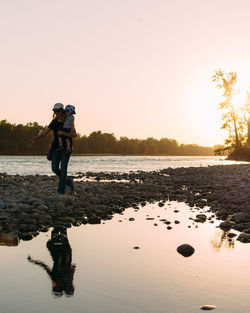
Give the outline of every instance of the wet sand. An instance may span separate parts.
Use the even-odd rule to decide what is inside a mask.
[[[46,231],[51,227],[61,225],[66,227],[77,226],[81,224],[97,224],[112,217],[116,213],[122,213],[128,207],[138,208],[138,206],[144,206],[147,202],[152,203],[157,202],[159,206],[164,206],[166,201],[173,201],[185,202],[190,206],[198,209],[208,207],[215,217],[227,221],[220,226],[225,230],[234,229],[242,232],[238,238],[241,242],[250,242],[250,195],[249,191],[250,181],[250,167],[247,163],[239,165],[234,165],[203,167],[177,168],[175,169],[169,168],[158,171],[146,172],[140,171],[121,174],[117,173],[81,173],[76,177],[75,186],[76,196],[71,196],[68,190],[64,196],[56,194],[58,178],[54,176],[39,175],[27,176],[0,174],[0,238],[5,236],[11,242],[18,242],[19,239],[30,240],[41,231]],[[203,222],[208,218],[204,215],[200,215],[197,210],[196,223]]]

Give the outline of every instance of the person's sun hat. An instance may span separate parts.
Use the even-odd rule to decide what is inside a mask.
[[[64,110],[64,112],[68,112],[66,111],[73,113],[71,114],[76,114],[75,110],[75,106],[71,105],[67,105]]]
[[[64,109],[64,105],[61,103],[57,103],[55,104],[54,105],[54,106],[52,110],[54,111],[55,110]]]

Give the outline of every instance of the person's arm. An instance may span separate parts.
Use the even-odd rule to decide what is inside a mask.
[[[51,278],[52,272],[52,270],[43,262],[39,260],[36,260],[32,259],[30,255],[27,258],[27,259],[29,262],[37,265],[44,269]]]
[[[30,147],[35,141],[44,137],[52,130],[50,128],[46,127],[40,134],[34,137],[28,141],[28,146]]]
[[[71,123],[71,129],[69,133],[63,132],[64,131],[59,131],[56,133],[60,136],[61,135],[68,137],[72,137],[70,138],[75,137],[76,137],[76,132],[74,124],[74,120],[72,120]]]

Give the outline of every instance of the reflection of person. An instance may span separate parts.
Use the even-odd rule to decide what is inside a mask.
[[[28,261],[39,266],[44,269],[52,280],[52,286],[53,294],[57,296],[62,296],[64,292],[66,296],[71,296],[74,294],[73,277],[75,270],[75,265],[72,265],[72,252],[67,236],[67,229],[63,227],[55,227],[51,234],[51,239],[47,243],[47,247],[50,252],[52,258],[54,263],[52,269],[43,262],[38,260],[34,260],[31,256],[27,257]]]
[[[57,103],[53,106],[54,115],[53,119],[47,128],[45,128],[43,132],[30,140],[29,140],[28,144],[30,147],[33,142],[46,136],[52,130],[54,134],[54,140],[50,149],[51,153],[51,159],[50,157],[51,162],[52,170],[59,178],[58,193],[63,194],[65,193],[66,185],[70,187],[72,193],[74,193],[74,182],[72,178],[67,177],[67,169],[70,156],[71,153],[65,154],[64,151],[55,151],[59,144],[58,139],[59,136],[63,135],[63,143],[65,150],[67,146],[66,144],[65,137],[68,137],[71,143],[70,148],[72,151],[72,137],[76,136],[75,128],[72,128],[69,133],[62,132],[62,128],[65,120],[63,114],[63,104]]]

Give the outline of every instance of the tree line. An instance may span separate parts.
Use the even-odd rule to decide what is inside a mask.
[[[129,155],[167,155],[172,156],[176,155],[185,156],[203,156],[214,155],[214,151],[216,147],[204,147],[194,144],[180,144],[174,139],[163,138],[159,140],[154,138],[140,139],[130,139],[126,137],[121,137],[118,140],[113,133],[102,133],[100,130],[92,132],[89,136],[77,134],[76,138],[73,139],[73,154],[106,154]],[[0,123],[0,155],[45,155],[47,152],[49,147],[53,140],[53,134],[52,132],[47,136],[33,144],[31,148],[27,147],[27,141],[46,128],[35,122],[24,125],[20,124],[11,124],[6,120],[2,120]]]

